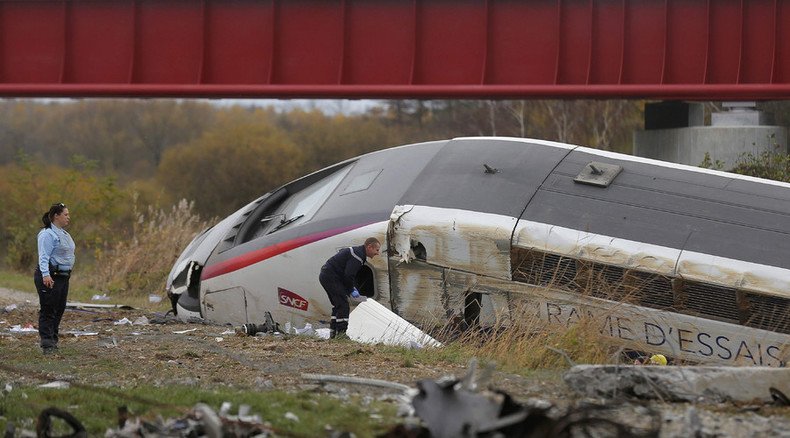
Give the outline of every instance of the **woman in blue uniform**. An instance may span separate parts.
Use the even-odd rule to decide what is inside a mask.
[[[47,213],[41,218],[44,226],[38,234],[38,265],[34,274],[34,282],[40,299],[39,324],[40,344],[44,354],[57,353],[58,333],[59,325],[66,307],[70,276],[75,260],[75,243],[65,228],[70,224],[69,210],[62,202],[52,205]]]

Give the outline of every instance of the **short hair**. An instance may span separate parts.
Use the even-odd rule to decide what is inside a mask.
[[[377,238],[373,237],[370,237],[365,240],[364,245],[365,246],[371,245],[375,243],[381,246],[381,244]]]

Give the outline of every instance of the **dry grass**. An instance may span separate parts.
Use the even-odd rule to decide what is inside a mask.
[[[95,263],[85,274],[86,284],[91,288],[115,297],[121,297],[125,299],[146,297],[152,293],[161,294],[169,271],[179,255],[195,235],[207,227],[207,222],[201,220],[193,211],[193,204],[183,200],[168,211],[148,207],[146,212],[139,212],[135,206],[135,222],[131,238],[119,242],[109,250],[99,254]]]
[[[461,356],[476,357],[482,360],[496,363],[499,369],[519,373],[535,369],[552,369],[565,368],[576,363],[588,363],[597,364],[612,363],[621,347],[612,338],[600,333],[599,326],[592,318],[582,318],[572,325],[548,324],[532,312],[525,310],[519,314],[525,317],[507,324],[499,323],[492,327],[481,330],[467,330],[460,334],[452,335],[450,329],[437,335],[447,343],[451,350],[459,350]]]

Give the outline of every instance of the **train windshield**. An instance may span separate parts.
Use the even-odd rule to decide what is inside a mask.
[[[347,166],[327,176],[286,198],[275,211],[261,221],[261,225],[254,237],[259,237],[309,221],[326,201],[349,172],[352,166]]]

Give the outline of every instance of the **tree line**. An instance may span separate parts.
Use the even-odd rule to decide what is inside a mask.
[[[397,145],[463,136],[490,135],[538,138],[630,153],[633,130],[642,128],[644,101],[460,100],[406,100],[380,101],[362,114],[333,114],[314,109],[216,105],[210,101],[163,99],[86,99],[69,101],[0,100],[0,214],[0,245],[6,248],[4,264],[21,269],[33,266],[37,220],[53,201],[72,204],[81,243],[97,257],[108,245],[130,237],[140,213],[152,207],[166,209],[184,199],[194,203],[194,212],[204,219],[224,216],[279,185],[326,166],[357,155]],[[774,104],[779,123],[790,124],[790,112],[783,103]]]

